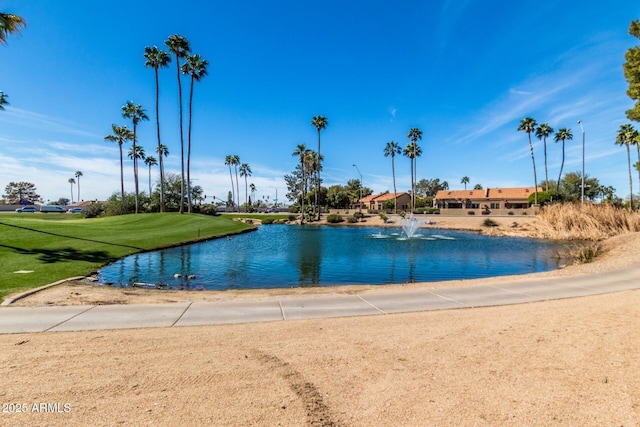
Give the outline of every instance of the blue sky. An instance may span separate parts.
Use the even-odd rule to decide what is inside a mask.
[[[258,196],[283,199],[286,192],[283,176],[293,170],[298,160],[291,155],[298,143],[317,149],[317,131],[309,124],[314,115],[326,116],[330,125],[322,132],[323,176],[325,186],[360,178],[353,164],[361,170],[364,185],[378,192],[392,190],[391,161],[383,156],[384,145],[392,139],[405,147],[407,131],[414,126],[423,130],[422,155],[417,162],[417,178],[448,180],[451,189],[462,188],[462,176],[486,187],[533,185],[533,171],[526,134],[516,131],[521,119],[530,116],[555,128],[571,127],[575,139],[567,143],[565,172],[581,170],[581,132],[577,120],[583,120],[586,139],[586,172],[628,197],[626,150],[614,145],[617,128],[627,122],[624,111],[632,106],[622,71],[625,51],[638,42],[627,34],[629,21],[640,18],[640,4],[635,0],[594,1],[464,0],[421,1],[331,0],[323,2],[237,0],[232,1],[137,1],[1,0],[1,11],[20,14],[29,26],[0,47],[0,89],[8,94],[10,105],[0,115],[0,190],[11,181],[32,181],[45,201],[71,196],[68,179],[81,169],[81,199],[105,199],[120,188],[118,146],[103,140],[114,124],[131,126],[119,109],[128,99],[143,105],[152,120],[138,126],[139,143],[152,153],[156,144],[154,116],[155,85],[153,71],[144,66],[144,46],[162,47],[170,34],[178,33],[189,39],[192,50],[209,61],[208,76],[195,86],[193,127],[192,178],[207,194],[226,198],[230,185],[224,155],[235,154],[251,166]],[[165,168],[175,173],[180,171],[177,84],[174,63],[160,72],[160,109],[162,138],[170,152]],[[410,160],[396,158],[396,177],[399,191],[410,189]],[[560,144],[548,142],[549,179],[557,179],[561,155]],[[536,139],[534,147],[539,181],[544,179],[543,144]],[[125,160],[125,190],[134,191],[131,161]],[[147,188],[147,171],[142,168],[141,189]]]

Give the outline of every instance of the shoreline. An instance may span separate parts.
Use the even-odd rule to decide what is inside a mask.
[[[566,266],[544,272],[506,276],[497,276],[477,279],[378,285],[353,285],[301,288],[286,288],[231,290],[167,290],[126,287],[117,287],[93,284],[84,279],[63,281],[53,286],[49,285],[30,292],[25,296],[11,302],[9,306],[51,306],[166,303],[170,302],[247,300],[289,295],[338,294],[362,294],[373,291],[382,292],[403,289],[434,289],[448,287],[464,287],[495,283],[535,280],[572,275],[586,275],[625,267],[640,262],[640,233],[629,233],[610,238],[599,243],[600,253],[592,263]],[[497,236],[540,238],[539,218],[533,217],[523,217],[515,228],[510,226],[514,221],[514,217],[491,217],[498,225],[489,229],[482,227],[483,217],[463,217],[443,216],[429,225],[422,225],[420,229],[446,229],[480,233]],[[401,227],[398,223],[385,224],[378,216],[368,218],[366,222],[354,224],[337,224],[337,226]],[[314,222],[309,226],[321,226],[323,222]]]

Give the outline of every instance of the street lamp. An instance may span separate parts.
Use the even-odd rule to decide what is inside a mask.
[[[582,171],[581,194],[581,203],[584,204],[585,186],[585,133],[581,119],[576,122],[580,125],[582,133]]]
[[[362,190],[363,186],[362,179],[362,175],[358,168],[356,164],[353,164],[353,168],[354,166],[358,172],[360,176],[360,192],[359,209],[360,215],[362,212]]]

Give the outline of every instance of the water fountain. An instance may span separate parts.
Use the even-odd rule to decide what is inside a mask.
[[[415,234],[422,222],[415,219],[412,212],[408,217],[406,215],[402,221],[402,228],[407,238],[412,238]]]

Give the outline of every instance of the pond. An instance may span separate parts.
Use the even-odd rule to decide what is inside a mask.
[[[251,289],[368,284],[376,285],[466,279],[540,272],[558,268],[562,260],[558,256],[559,251],[566,246],[562,243],[511,237],[490,237],[472,233],[429,229],[421,229],[409,240],[400,228],[265,225],[253,232],[169,249],[132,255],[99,270],[99,282],[127,286],[137,283],[162,285],[174,289],[206,289],[210,290]]]

